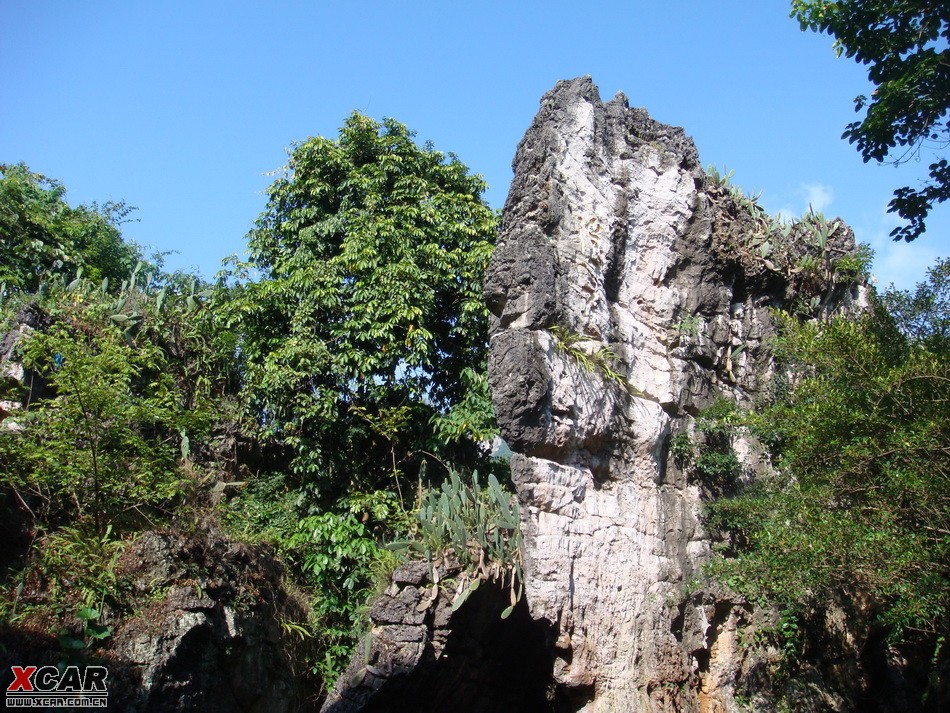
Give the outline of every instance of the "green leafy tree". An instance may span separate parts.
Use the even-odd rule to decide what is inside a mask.
[[[475,444],[495,432],[486,378],[487,312],[482,299],[482,278],[496,235],[496,217],[480,196],[486,185],[457,159],[413,142],[413,133],[393,119],[377,122],[355,112],[346,120],[337,139],[312,138],[292,148],[287,167],[270,188],[268,206],[249,235],[249,262],[237,264],[228,277],[236,278],[226,310],[231,326],[242,335],[239,347],[247,412],[256,425],[271,473],[260,472],[230,505],[230,523],[274,543],[311,594],[313,666],[328,685],[346,664],[359,630],[374,568],[393,555],[380,548],[380,539],[405,534],[406,518],[427,459],[468,464],[482,457]]]
[[[410,470],[422,452],[440,449],[433,426],[478,387],[465,369],[483,369],[487,337],[487,315],[481,295],[482,276],[495,239],[496,218],[480,196],[486,185],[456,158],[414,143],[411,131],[393,119],[379,123],[355,112],[346,120],[338,139],[312,138],[294,147],[284,174],[270,186],[268,206],[249,235],[250,262],[241,267],[256,270],[259,278],[237,286],[233,317],[244,334],[241,346],[249,403],[267,438],[287,450],[292,470],[327,497],[353,486],[368,492]]]
[[[792,0],[792,14],[803,27],[835,37],[835,51],[868,66],[868,78],[876,87],[871,97],[860,96],[855,99],[856,112],[864,112],[864,119],[848,124],[843,136],[856,146],[865,161],[901,163],[919,155],[924,148],[935,148],[935,161],[929,165],[929,178],[921,188],[904,187],[897,189],[888,209],[909,222],[892,230],[894,239],[914,240],[924,232],[926,219],[934,205],[950,198],[950,164],[941,154],[950,140],[950,124],[947,120],[950,98],[950,5],[940,0],[843,0],[835,3],[822,0]]]
[[[914,325],[946,323],[946,302],[930,301],[928,315],[918,314],[909,321],[881,314],[855,319],[836,318],[829,323],[785,321],[778,351],[789,370],[797,375],[783,399],[748,419],[770,445],[777,472],[736,497],[712,505],[712,520],[730,534],[734,558],[718,561],[718,573],[751,593],[765,594],[791,608],[802,610],[832,599],[868,602],[869,613],[893,639],[938,642],[950,632],[950,479],[950,355],[945,341]],[[929,284],[918,287],[918,294],[932,295],[944,271],[935,268]],[[913,295],[902,295],[905,304],[914,304]],[[895,320],[907,336],[894,329]]]
[[[119,226],[131,210],[122,203],[72,207],[65,201],[66,190],[62,183],[30,171],[24,164],[0,165],[0,293],[16,290],[34,293],[44,278],[58,273],[74,278],[81,267],[89,279],[100,282],[106,277],[117,287],[120,279],[127,277],[140,257],[139,248],[123,240]]]
[[[208,325],[201,315],[191,314],[168,295],[160,311],[155,299],[138,291],[127,290],[116,299],[87,282],[51,294],[46,301],[51,326],[24,334],[16,347],[23,364],[46,384],[44,397],[24,394],[25,408],[9,415],[15,427],[0,429],[0,484],[18,492],[20,502],[30,504],[36,527],[42,530],[67,521],[89,524],[101,537],[108,526],[118,533],[159,516],[191,486],[180,464],[191,456],[192,444],[208,434],[214,418],[214,396],[221,392],[221,377],[214,372],[217,362],[206,355],[212,347],[187,330],[182,321]]]
[[[892,288],[886,291],[881,298],[883,306],[893,318],[898,329],[913,342],[924,345],[934,353],[950,354],[950,258],[943,258],[928,270],[928,276],[926,281],[917,285],[913,293]]]
[[[39,495],[76,509],[72,516],[96,522],[96,531],[104,532],[109,517],[115,517],[125,510],[170,500],[175,494],[177,478],[167,476],[177,470],[177,448],[166,439],[154,437],[156,429],[168,430],[174,419],[173,381],[161,369],[161,360],[151,344],[134,348],[126,344],[118,327],[110,327],[92,337],[58,326],[32,336],[25,345],[24,364],[46,374],[56,395],[52,400],[34,406],[19,437],[24,448],[21,463],[31,469],[23,483]]]
[[[157,271],[141,265],[124,279],[116,293],[89,279],[52,275],[39,295],[14,294],[0,301],[0,313],[8,325],[27,300],[31,316],[41,315],[34,329],[18,329],[13,355],[32,376],[8,392],[0,432],[0,510],[20,530],[32,532],[30,546],[0,568],[0,590],[17,593],[10,600],[0,594],[0,615],[37,613],[41,625],[79,606],[109,604],[116,612],[129,605],[129,593],[116,580],[116,562],[125,541],[144,528],[154,528],[190,513],[201,500],[201,487],[220,470],[228,469],[233,451],[215,440],[228,416],[227,403],[236,386],[234,339],[219,326],[213,306],[218,296],[201,289],[194,278],[153,274]],[[5,375],[4,385],[17,380]]]

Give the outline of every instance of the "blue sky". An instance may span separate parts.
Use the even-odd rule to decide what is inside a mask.
[[[168,264],[212,276],[225,256],[245,250],[244,236],[265,205],[265,189],[285,160],[285,148],[312,135],[333,136],[351,110],[400,120],[443,151],[452,151],[492,186],[486,198],[497,208],[505,201],[515,147],[535,114],[540,97],[560,79],[590,74],[606,100],[620,90],[659,120],[684,127],[695,140],[703,163],[735,171],[734,182],[751,192],[762,191],[761,202],[771,212],[802,213],[810,204],[829,215],[841,215],[876,252],[875,274],[882,283],[911,287],[937,257],[950,255],[950,205],[931,215],[928,233],[913,244],[894,244],[886,235],[897,221],[885,211],[894,187],[918,184],[927,162],[896,167],[865,164],[840,134],[854,116],[852,98],[868,91],[865,72],[851,60],[835,58],[829,37],[802,32],[789,17],[787,1],[690,0],[603,2],[427,2],[209,1],[0,0],[0,162],[19,162],[66,183],[71,203],[122,199],[138,207],[138,222],[126,225],[126,236],[154,249],[179,251]]]

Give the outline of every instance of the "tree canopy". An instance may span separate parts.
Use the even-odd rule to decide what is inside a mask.
[[[888,209],[909,222],[892,230],[893,239],[914,240],[925,231],[925,221],[934,205],[950,198],[950,165],[943,154],[950,140],[950,123],[948,119],[950,97],[950,5],[942,0],[844,0],[837,2],[818,0],[793,0],[791,15],[799,21],[802,28],[828,34],[835,38],[835,51],[868,66],[868,78],[876,87],[871,96],[858,96],[855,100],[855,111],[864,113],[864,118],[848,125],[843,136],[856,146],[865,161],[901,163],[932,149],[934,157],[927,181],[920,187],[905,186],[896,190]]]
[[[893,318],[883,310],[857,318],[836,317],[831,321],[801,323],[790,316],[783,321],[783,335],[776,345],[784,369],[795,376],[773,404],[750,416],[746,422],[769,447],[776,469],[772,476],[756,483],[737,497],[713,504],[714,520],[731,532],[737,558],[719,563],[747,592],[766,593],[789,607],[809,608],[831,600],[863,601],[886,633],[896,640],[936,640],[950,632],[950,423],[946,417],[950,394],[950,354],[945,336],[948,314],[946,279],[948,261],[941,262],[914,292],[890,290],[881,302],[897,308]]]
[[[31,171],[22,164],[0,165],[0,281],[6,290],[35,291],[45,275],[61,274],[74,278],[81,267],[89,278],[98,282],[107,277],[117,287],[118,280],[127,277],[140,257],[140,251],[133,243],[123,240],[118,225],[132,210],[123,203],[72,207],[65,200],[66,190],[62,183]]]
[[[433,440],[435,424],[477,390],[487,342],[487,313],[481,297],[481,279],[495,239],[496,218],[480,196],[486,185],[456,158],[414,143],[412,131],[392,119],[380,123],[356,112],[347,119],[337,139],[313,138],[293,147],[286,170],[270,187],[268,206],[249,235],[250,261],[242,268],[259,272],[259,279],[245,282],[235,303],[242,330],[249,403],[268,436],[292,450],[292,470],[323,486],[345,487],[349,479],[363,472],[364,484],[399,473],[419,453],[440,448]]]
[[[0,516],[20,543],[15,569],[0,557],[0,584],[15,597],[0,596],[0,619],[12,611],[67,621],[73,612],[93,604],[113,617],[133,606],[116,557],[145,528],[192,526],[199,513],[219,516],[234,538],[269,541],[310,596],[309,620],[293,624],[307,639],[308,663],[327,686],[349,658],[375,569],[394,554],[382,548],[382,538],[415,536],[414,504],[424,496],[425,465],[466,466],[488,459],[476,442],[495,432],[485,373],[488,315],[481,296],[482,275],[494,244],[497,218],[481,197],[485,184],[454,157],[417,144],[405,125],[352,114],[336,139],[313,138],[293,147],[286,170],[270,188],[266,209],[249,235],[250,259],[223,273],[214,285],[149,264],[121,234],[124,204],[70,207],[62,184],[19,165],[2,167],[0,178],[0,321],[7,330],[4,378],[0,380]]]
[[[898,329],[914,343],[924,345],[934,353],[950,354],[950,258],[943,258],[927,271],[927,281],[918,284],[914,292],[890,288],[881,297],[882,304],[894,320]]]

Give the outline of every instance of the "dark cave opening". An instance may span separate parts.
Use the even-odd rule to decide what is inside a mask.
[[[365,713],[540,713],[570,710],[556,704],[552,673],[553,659],[544,625],[531,619],[524,597],[519,601],[508,618],[502,620],[501,613],[510,603],[510,590],[484,583],[451,618],[450,630],[442,655],[436,658],[431,643],[419,664],[411,673],[391,678],[359,709]]]

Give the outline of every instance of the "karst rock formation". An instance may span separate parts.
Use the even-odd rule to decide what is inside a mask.
[[[512,450],[511,471],[522,513],[526,616],[520,640],[534,630],[548,662],[536,696],[515,703],[489,690],[492,679],[470,671],[439,682],[433,671],[452,636],[451,612],[434,605],[437,626],[418,617],[410,656],[391,640],[405,633],[400,621],[374,619],[372,650],[359,653],[369,667],[356,662],[323,710],[583,711],[589,713],[656,711],[738,711],[738,694],[754,700],[770,661],[743,644],[744,633],[763,613],[702,576],[713,547],[703,521],[703,503],[737,484],[705,481],[670,451],[677,434],[696,439],[695,417],[721,399],[745,407],[769,392],[775,369],[768,342],[775,329],[772,308],[795,308],[816,316],[861,305],[865,286],[826,269],[828,256],[854,252],[854,234],[839,222],[831,223],[826,243],[816,248],[802,225],[777,229],[754,203],[702,171],[695,145],[682,130],[656,122],[621,95],[603,103],[590,77],[561,82],[543,97],[537,116],[518,147],[498,244],[486,277],[485,296],[492,315],[489,376],[500,433]],[[738,480],[755,478],[769,466],[765,454],[752,438],[738,433],[731,444],[742,466]],[[841,704],[841,698],[816,686],[815,711]],[[530,688],[542,667],[527,654],[518,659],[534,661],[521,679]],[[417,598],[404,605],[408,616],[417,611]],[[425,643],[437,630],[437,649]],[[390,598],[406,597],[395,584]],[[387,700],[386,687],[401,694]]]
[[[754,230],[754,216],[725,211],[700,165],[696,148],[682,130],[659,124],[620,95],[603,104],[590,78],[561,83],[542,100],[541,110],[519,147],[500,240],[486,280],[486,295],[493,315],[489,372],[498,423],[514,454],[510,465],[524,515],[526,596],[533,619],[550,623],[555,633],[554,679],[584,703],[584,711],[714,710],[726,708],[732,692],[721,688],[741,674],[735,633],[748,613],[740,604],[686,600],[685,593],[711,552],[701,521],[703,493],[716,485],[691,480],[671,455],[670,440],[719,397],[746,404],[770,383],[771,364],[765,340],[774,330],[769,310],[793,298],[789,282],[742,251],[743,232]],[[760,465],[750,443],[737,443],[750,473]]]

